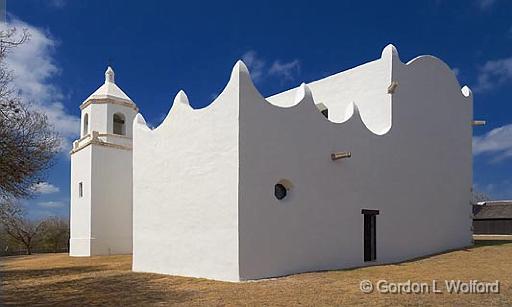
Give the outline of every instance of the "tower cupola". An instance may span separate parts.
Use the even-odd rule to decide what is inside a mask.
[[[81,138],[73,143],[73,151],[77,151],[92,142],[98,142],[104,145],[109,144],[131,148],[132,129],[131,124],[135,116],[139,112],[137,106],[127,94],[115,83],[115,72],[109,65],[104,74],[104,83],[87,98],[86,98],[80,106],[81,112]]]

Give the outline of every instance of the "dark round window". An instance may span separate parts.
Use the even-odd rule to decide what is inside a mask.
[[[276,198],[280,200],[284,199],[287,195],[287,191],[286,187],[282,184],[279,183],[275,185],[275,189],[274,193]]]

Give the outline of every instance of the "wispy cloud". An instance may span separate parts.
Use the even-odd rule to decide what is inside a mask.
[[[158,114],[156,118],[152,119],[147,121],[147,125],[152,129],[153,129],[159,126],[167,116],[168,114],[169,113],[162,112]]]
[[[512,123],[498,128],[496,128],[481,136],[477,136],[473,138],[473,154],[476,155],[484,154],[486,153],[494,155],[494,163],[505,159],[512,158]]]
[[[252,79],[256,82],[259,82],[266,72],[265,69],[266,64],[265,61],[259,58],[258,57],[256,52],[252,50],[250,50],[243,54],[242,57],[243,62],[247,65],[250,70]]]
[[[67,3],[67,0],[46,0],[45,2],[50,6],[56,8],[60,8],[58,9],[65,7]]]
[[[40,220],[45,218],[54,216],[67,217],[69,216],[69,200],[58,200],[54,201],[46,201],[28,204],[26,203],[23,205],[27,208],[28,218],[36,220]]]
[[[55,193],[60,191],[60,188],[51,184],[47,182],[40,182],[32,187],[32,188],[35,193],[42,194],[48,194]]]
[[[488,196],[494,200],[512,200],[512,180],[508,179],[503,180],[497,180],[496,182],[486,183],[474,183],[474,190],[481,192]]]
[[[459,77],[460,73],[460,69],[455,67],[455,68],[452,69],[453,72],[457,78]]]
[[[293,80],[296,75],[300,72],[300,64],[298,60],[294,60],[290,62],[282,63],[280,62],[282,61],[276,60],[272,65],[269,70],[269,74],[284,78],[284,79],[289,80]]]
[[[259,57],[256,51],[250,50],[242,55],[242,59],[249,69],[252,77],[253,81],[257,83],[268,77],[274,77],[278,78],[282,80],[294,80],[300,72],[300,61],[296,59],[288,62],[284,62],[280,60],[269,61],[272,63],[269,65],[267,65],[267,61]]]
[[[493,6],[494,6],[497,1],[495,0],[476,0],[475,2],[478,7],[483,10],[485,10],[489,9]]]
[[[211,94],[210,97],[211,100],[215,100],[220,94],[219,92],[215,92]]]
[[[61,72],[53,57],[56,42],[47,31],[30,25],[16,18],[12,18],[6,27],[15,27],[19,30],[23,29],[27,29],[31,36],[30,40],[21,46],[17,47],[15,51],[9,54],[6,60],[7,67],[14,72],[14,86],[20,90],[21,96],[27,101],[29,101],[34,109],[44,112],[48,117],[49,121],[63,138],[63,151],[69,151],[71,140],[75,138],[79,132],[79,118],[68,113],[63,103],[65,96],[59,87],[54,84],[52,79]]]
[[[53,208],[63,208],[69,204],[63,201],[47,201],[45,202],[41,202],[37,203],[38,206],[44,208],[48,209]]]
[[[473,88],[477,92],[481,92],[490,90],[500,86],[508,82],[512,81],[512,57],[511,57],[501,59],[488,61],[482,66],[479,69],[476,86]]]

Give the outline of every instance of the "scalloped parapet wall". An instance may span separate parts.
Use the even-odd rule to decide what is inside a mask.
[[[472,133],[472,94],[468,87],[461,88],[451,69],[439,59],[429,56],[421,56],[405,64],[401,62],[395,47],[389,44],[377,60],[265,99],[256,88],[244,63],[237,61],[223,91],[208,107],[193,110],[184,91],[178,93],[166,118],[158,127],[150,130],[140,113],[133,122],[133,227],[133,270],[234,281],[271,277],[307,271],[335,269],[366,265],[362,255],[362,209],[381,210],[378,219],[378,248],[376,264],[395,262],[471,245],[470,192],[472,173],[471,137]],[[274,184],[286,181],[289,192],[284,200],[274,198]],[[351,152],[350,157],[333,161],[330,155],[336,152]],[[322,108],[328,108],[328,119],[321,112]]]
[[[366,127],[376,135],[385,135],[393,125],[393,103],[394,91],[399,91],[404,83],[398,81],[400,77],[398,71],[402,71],[410,66],[415,67],[427,66],[431,68],[427,73],[449,86],[464,97],[472,99],[471,90],[465,85],[462,90],[453,72],[444,62],[433,56],[420,56],[404,64],[400,60],[397,49],[391,44],[384,48],[379,59],[307,84],[310,90],[317,109],[312,111],[328,108],[328,120],[333,123],[343,123],[348,121],[353,114],[352,110],[355,106],[359,110],[358,114]],[[266,98],[265,103],[284,109],[295,107],[303,101],[296,98],[298,87]],[[217,104],[221,95],[205,108],[195,110],[190,106],[185,92],[181,90],[174,99],[173,108],[179,109],[185,106],[188,110],[201,113]],[[235,73],[239,73],[249,80],[251,91],[256,90],[251,80],[249,71],[242,61],[238,61],[233,69],[231,78],[223,92],[229,89]],[[170,121],[175,111],[171,108],[165,119],[156,130]],[[391,86],[395,87],[392,94],[390,90]],[[263,97],[259,93],[255,96]]]

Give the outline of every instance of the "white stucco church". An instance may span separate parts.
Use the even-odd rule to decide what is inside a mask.
[[[468,87],[461,88],[452,70],[443,61],[431,56],[421,56],[403,64],[394,46],[388,44],[379,59],[267,98],[258,93],[243,62],[236,62],[223,92],[207,108],[192,109],[183,90],[178,93],[166,118],[154,130],[148,127],[134,102],[116,85],[112,68],[107,69],[104,84],[82,103],[82,137],[73,143],[71,155],[71,256],[82,256],[133,253],[133,270],[232,281],[250,280],[310,271],[337,269],[395,262],[472,245],[471,214],[472,157],[471,150],[473,97]]]

